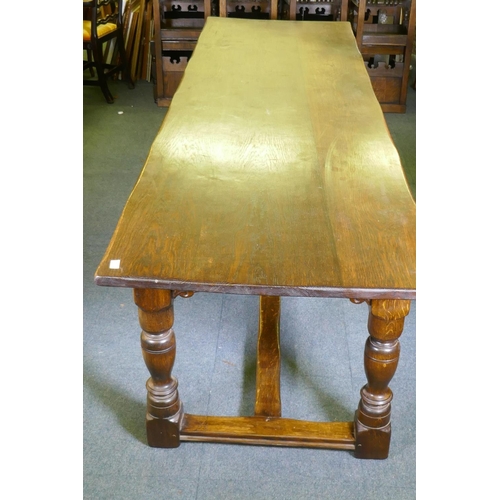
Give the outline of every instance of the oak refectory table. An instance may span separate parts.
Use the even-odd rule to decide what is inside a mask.
[[[184,76],[94,277],[97,285],[131,287],[138,308],[143,356],[151,376],[147,382],[147,437],[149,446],[175,448],[184,440],[327,448],[352,450],[360,458],[387,458],[389,450],[391,427],[390,418],[392,393],[388,385],[398,365],[400,335],[415,292],[415,204],[410,194],[399,159],[348,22],[275,21],[209,17]],[[337,297],[370,304],[364,362],[367,380],[352,422],[313,422],[281,418],[279,326],[280,296]],[[176,296],[189,296],[197,292],[248,294],[260,295],[255,415],[246,418],[187,414],[179,396],[177,379],[172,375],[176,346],[173,328],[173,304]]]

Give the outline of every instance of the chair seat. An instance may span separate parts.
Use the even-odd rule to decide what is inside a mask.
[[[97,26],[97,33],[98,39],[116,30],[117,28],[116,24],[110,23],[105,24]],[[91,41],[91,32],[92,26],[91,28],[92,23],[88,20],[83,20],[83,41]]]

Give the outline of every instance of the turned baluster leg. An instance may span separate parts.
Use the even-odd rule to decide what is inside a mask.
[[[388,385],[396,370],[399,358],[400,349],[399,338],[404,328],[404,319],[410,310],[410,301],[406,300],[372,300],[368,323],[369,337],[365,345],[364,364],[368,383],[361,390],[361,399],[355,415],[355,431],[356,443],[355,454],[358,458],[379,459],[388,458],[391,433],[391,425],[390,421],[392,393]]]
[[[134,289],[134,300],[138,307],[140,325],[142,329],[141,342],[144,361],[151,375],[146,385],[147,389],[147,410],[146,423],[148,444],[153,447],[168,448],[178,447],[180,443],[180,428],[183,412],[177,389],[177,381],[171,374],[175,358],[176,345],[174,332],[172,328],[174,319],[173,306],[173,293],[169,290],[143,289]]]

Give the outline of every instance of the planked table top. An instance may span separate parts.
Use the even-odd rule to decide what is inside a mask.
[[[363,298],[414,298],[416,285],[415,228],[416,208],[406,182],[399,158],[348,22],[275,21],[209,17],[175,96],[94,278],[97,285],[269,295],[316,296]]]

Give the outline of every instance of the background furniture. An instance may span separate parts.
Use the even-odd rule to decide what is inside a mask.
[[[83,64],[83,69],[89,69],[92,77],[94,67],[97,73],[97,80],[87,78],[83,80],[84,85],[94,85],[99,86],[108,103],[113,103],[114,99],[107,85],[107,78],[122,71],[124,78],[128,80],[129,88],[134,88],[134,83],[131,77],[124,44],[122,15],[123,11],[122,0],[89,0],[83,2],[84,15],[83,24],[83,49],[87,51],[87,60]],[[118,50],[118,58],[106,60],[103,48],[104,44],[108,44],[108,49],[114,40]],[[90,19],[86,18],[90,13]]]
[[[155,75],[155,100],[159,106],[169,106],[173,96],[181,80],[188,61],[192,54],[206,19],[212,12],[212,0],[153,0],[154,33]]]
[[[416,0],[342,0],[343,17],[351,22],[358,46],[363,56],[376,95],[384,112],[406,112],[406,98],[413,46],[415,38],[416,8]]]
[[[363,55],[374,90],[384,112],[406,112],[406,97],[415,32],[416,0],[333,0],[329,1],[287,0],[154,0],[156,76],[155,99],[159,106],[169,106],[182,77],[208,15],[256,19],[274,19],[308,21],[349,21],[352,25],[358,46]]]
[[[284,0],[283,2],[282,19],[299,20],[305,20],[312,21],[316,20],[321,21],[339,21],[341,14],[341,0],[323,0],[319,1],[299,0]]]
[[[231,17],[251,19],[278,19],[278,0],[221,0],[217,3],[219,7],[218,14],[221,17]]]

